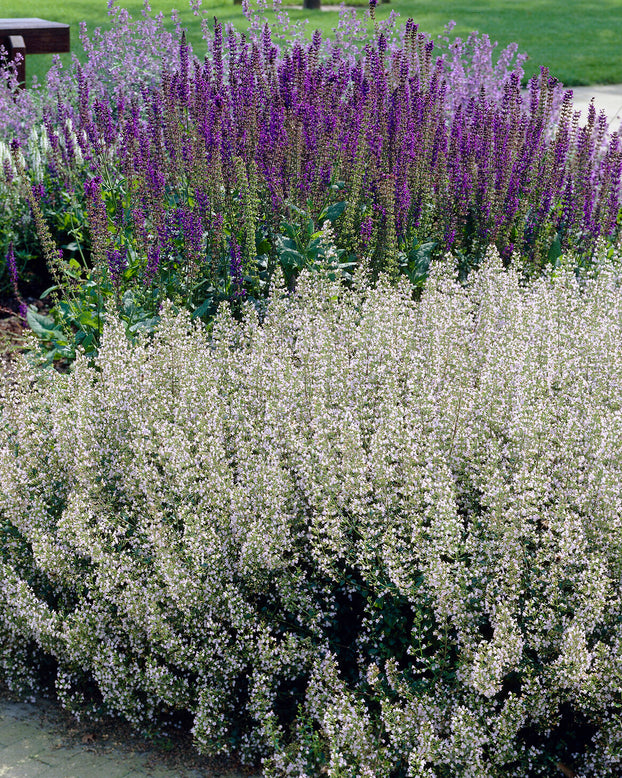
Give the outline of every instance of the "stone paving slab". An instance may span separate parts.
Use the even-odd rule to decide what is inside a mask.
[[[622,85],[593,85],[595,86],[574,87],[570,87],[573,92],[573,102],[576,110],[581,110],[581,120],[587,120],[587,109],[592,98],[594,99],[594,103],[597,113],[604,110],[610,122],[610,130],[614,131],[619,129],[622,118]]]
[[[261,778],[259,776],[212,769],[195,769],[164,764],[156,752],[145,750],[132,750],[115,743],[112,747],[103,749],[89,746],[90,738],[83,738],[87,743],[69,742],[61,725],[58,710],[50,701],[40,700],[35,703],[22,703],[0,698],[0,778],[218,778]]]

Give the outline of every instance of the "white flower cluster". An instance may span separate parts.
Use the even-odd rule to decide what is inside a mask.
[[[27,221],[29,217],[25,214],[20,214],[19,206],[20,202],[19,188],[15,182],[19,175],[15,161],[9,145],[0,140],[0,219],[5,220],[7,224],[17,220],[19,214],[21,221]],[[16,152],[18,163],[25,164],[24,154],[20,148]],[[15,214],[15,219],[11,218]]]
[[[29,135],[27,145],[27,155],[32,173],[33,180],[39,183],[44,179],[44,173],[51,148],[45,126],[34,126]],[[71,122],[68,118],[67,123]]]
[[[325,260],[328,266],[335,266],[339,261],[340,256],[335,244],[335,233],[330,220],[324,220],[320,233],[320,241],[323,251]]]
[[[620,775],[622,761],[622,274],[607,260],[582,281],[563,268],[526,284],[492,252],[465,286],[456,282],[448,259],[434,267],[421,300],[413,301],[408,285],[372,284],[360,270],[351,291],[319,274],[303,275],[291,297],[277,284],[261,324],[249,305],[241,324],[223,306],[210,330],[165,306],[156,336],[128,343],[121,323],[110,318],[95,367],[79,357],[71,373],[40,372],[24,363],[0,396],[0,672],[17,688],[34,682],[38,662],[55,658],[58,692],[67,706],[101,698],[103,708],[143,726],[174,710],[191,712],[197,746],[205,753],[241,752],[246,759],[262,758],[266,775],[401,777],[468,776],[474,778],[549,775],[552,757],[599,778]]]

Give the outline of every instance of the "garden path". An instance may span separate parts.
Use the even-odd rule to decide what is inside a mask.
[[[614,131],[619,129],[622,118],[622,84],[616,85],[598,85],[578,87],[572,87],[573,93],[573,101],[576,109],[582,110],[582,119],[587,119],[587,109],[592,98],[594,98],[594,102],[597,112],[604,110],[610,121],[610,130]]]
[[[35,704],[17,702],[0,693],[0,778],[244,778],[259,778],[259,776],[215,767],[189,750],[187,740],[177,749],[176,744],[166,752],[151,747],[114,726],[95,730],[91,727],[74,723],[52,703],[44,699],[37,700]]]

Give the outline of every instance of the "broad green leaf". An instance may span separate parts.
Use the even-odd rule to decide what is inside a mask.
[[[279,262],[287,268],[302,268],[304,265],[305,259],[303,255],[298,251],[290,249],[286,249],[279,253]]]
[[[39,299],[44,299],[53,291],[57,289],[58,289],[58,285],[54,285],[45,290],[39,297]]]
[[[191,317],[192,319],[199,318],[206,314],[213,304],[213,298],[206,298],[200,306],[193,311]]]
[[[98,318],[93,311],[85,310],[80,315],[78,320],[80,324],[87,327],[91,327],[97,329],[99,328],[98,323]]]
[[[557,232],[550,246],[548,253],[548,261],[552,263],[553,265],[557,265],[557,261],[562,254],[561,241],[561,235]]]
[[[132,325],[128,328],[129,332],[134,333],[149,333],[154,331],[158,325],[160,320],[160,316],[156,316],[150,318],[144,319]]]
[[[336,221],[343,213],[346,207],[346,201],[339,201],[341,202],[334,203],[324,208],[318,218],[319,223],[327,219],[332,222]]]
[[[62,337],[62,331],[58,329],[53,319],[43,315],[28,307],[27,314],[27,320],[30,327],[37,336],[45,339],[49,339],[58,337]]]

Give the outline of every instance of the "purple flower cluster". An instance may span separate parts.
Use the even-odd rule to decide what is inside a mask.
[[[246,36],[216,22],[212,30],[203,18],[207,57],[197,60],[179,28],[175,37],[145,8],[138,22],[110,1],[111,31],[81,34],[87,60],[64,71],[58,63],[51,69],[38,111],[29,92],[30,124],[21,121],[20,95],[8,102],[5,125],[24,140],[43,115],[47,147],[35,150],[49,185],[84,192],[95,266],[104,267],[121,231],[143,261],[140,277],[149,286],[172,258],[186,264],[179,276],[191,281],[207,269],[214,282],[231,263],[229,235],[239,246],[246,276],[254,276],[252,265],[260,243],[275,255],[275,238],[297,208],[315,218],[336,199],[347,201],[346,211],[334,225],[335,242],[351,259],[371,255],[376,267],[394,267],[421,238],[476,259],[492,243],[506,259],[515,251],[539,265],[554,252],[571,249],[588,255],[599,238],[615,235],[620,207],[621,142],[619,134],[609,135],[604,117],[591,114],[580,128],[569,95],[544,69],[523,92],[520,87],[523,57],[510,45],[493,65],[494,46],[485,35],[450,41],[451,24],[437,45],[410,20],[398,29],[395,15],[378,23],[372,2],[364,22],[344,7],[332,39],[317,31],[310,40],[282,14],[283,29],[272,28],[256,14]],[[30,141],[21,144],[27,157],[32,151]]]
[[[127,249],[115,249],[106,250],[106,256],[110,278],[115,289],[119,289],[121,276],[127,265]]]
[[[25,320],[27,315],[27,307],[20,293],[18,283],[18,273],[13,242],[10,242],[6,258],[6,262],[10,280],[14,295],[19,305],[19,312],[21,317]]]
[[[173,15],[176,31],[171,32],[161,13],[153,17],[149,3],[145,0],[140,19],[135,19],[114,1],[108,2],[109,30],[95,29],[90,35],[85,24],[81,25],[80,40],[85,56],[73,58],[68,67],[55,58],[43,88],[35,82],[29,90],[18,90],[14,66],[0,64],[0,111],[3,116],[0,140],[15,136],[25,142],[32,128],[46,121],[59,107],[64,118],[75,120],[76,113],[93,110],[95,100],[108,104],[112,117],[116,116],[118,103],[128,102],[140,96],[144,86],[158,83],[166,67],[173,63],[185,68],[194,60],[189,44],[180,50],[178,43],[183,31]],[[526,55],[517,55],[515,44],[504,50],[494,66],[493,53],[495,47],[486,36],[473,33],[464,43],[458,38],[451,44],[449,39],[450,23],[444,36],[440,36],[435,51],[444,56],[445,76],[451,87],[449,105],[454,105],[483,88],[491,98],[500,99],[500,86],[510,73],[521,68]],[[384,34],[390,53],[404,44],[405,27],[398,24],[399,14],[393,11],[386,20],[376,21],[372,6],[365,15],[343,5],[333,35],[322,40],[318,48],[319,59],[328,62],[335,56],[352,64],[360,57],[372,35]],[[307,36],[305,26],[309,21],[293,23],[280,7],[282,0],[273,0],[276,20],[270,28],[277,45],[272,44],[274,57],[280,59],[297,44],[304,44]],[[268,23],[262,13],[268,7],[261,3],[254,11],[245,2],[242,7],[250,24],[245,39],[265,47],[264,31]],[[218,45],[211,28],[211,19],[199,0],[190,3],[196,16],[201,16],[208,59],[214,59]],[[226,70],[229,63],[225,60],[219,65]],[[66,130],[60,121],[61,134]]]
[[[102,194],[102,176],[96,175],[85,182],[84,187],[89,228],[93,247],[93,261],[96,266],[102,266],[104,257],[109,248],[108,218],[106,206]]]
[[[338,178],[346,184],[339,196],[348,202],[345,216],[336,224],[336,242],[357,256],[371,251],[380,266],[420,235],[439,241],[440,247],[479,257],[491,243],[505,256],[516,250],[537,264],[545,261],[555,240],[561,248],[589,252],[599,238],[613,236],[621,202],[622,151],[619,134],[606,135],[606,119],[591,112],[586,126],[579,128],[568,91],[558,107],[559,85],[544,71],[522,92],[518,70],[504,80],[501,99],[492,99],[482,90],[459,104],[452,103],[443,59],[432,62],[433,45],[411,20],[407,21],[403,46],[390,49],[383,33],[365,48],[364,56],[353,63],[334,55],[329,62],[319,62],[320,36],[279,56],[266,25],[258,43],[216,24],[212,43],[213,57],[190,68],[182,40],[179,69],[165,72],[159,86],[143,93],[144,104],[138,109],[135,101],[120,106],[113,130],[105,112],[96,112],[88,122],[94,144],[113,142],[119,150],[119,165],[135,208],[148,217],[150,241],[164,257],[171,247],[171,217],[183,234],[187,261],[196,264],[202,251],[216,258],[224,249],[213,219],[220,217],[246,246],[259,224],[275,231],[291,204],[318,215],[329,199],[328,185]]]
[[[231,238],[229,242],[230,244],[230,276],[235,288],[234,295],[238,297],[242,297],[245,295],[245,291],[243,287],[244,282],[243,278],[242,265],[241,249],[235,238]]]

